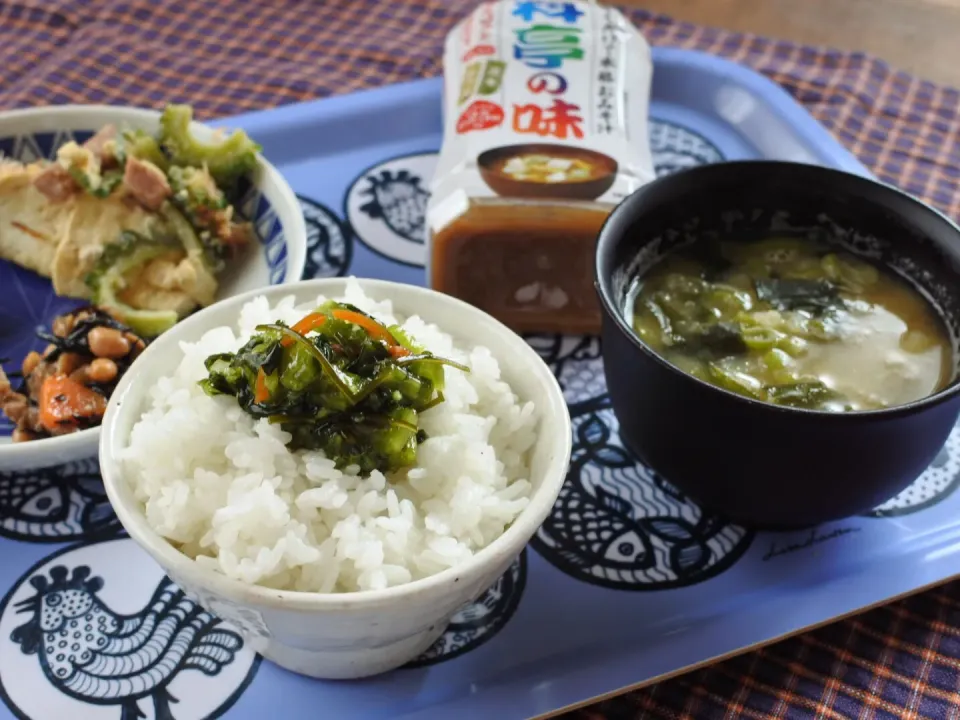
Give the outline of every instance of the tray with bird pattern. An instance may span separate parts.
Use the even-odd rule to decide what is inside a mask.
[[[324,682],[301,677],[259,660],[235,630],[193,603],[124,535],[103,492],[95,459],[36,472],[0,473],[0,717],[84,720],[190,720],[202,718],[326,718],[511,719],[543,716],[784,637],[823,622],[946,580],[955,572],[960,510],[960,433],[955,432],[931,467],[905,492],[867,514],[808,530],[778,534],[754,532],[704,512],[664,480],[636,461],[621,445],[604,384],[598,341],[593,337],[539,335],[528,338],[559,378],[573,417],[574,451],[568,477],[554,509],[524,553],[477,601],[460,610],[438,642],[408,667],[360,682]],[[434,79],[224,119],[224,125],[244,127],[295,188],[310,234],[307,277],[354,275],[424,284],[424,209],[441,139],[440,81]],[[861,174],[868,172],[778,86],[742,66],[693,52],[657,48],[651,109],[651,141],[658,174],[728,159],[775,158],[822,164]],[[712,98],[735,90],[753,101],[735,124],[717,114]]]

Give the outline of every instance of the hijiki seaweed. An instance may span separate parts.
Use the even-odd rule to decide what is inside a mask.
[[[15,425],[13,440],[19,442],[67,434],[99,425],[105,412],[107,401],[122,376],[145,346],[145,341],[125,325],[103,310],[92,305],[55,318],[50,331],[39,330],[37,336],[48,343],[43,353],[30,352],[24,360],[19,373],[0,371],[0,409]],[[19,381],[15,389],[9,377]]]

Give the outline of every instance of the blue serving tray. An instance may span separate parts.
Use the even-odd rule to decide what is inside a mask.
[[[0,587],[6,588],[0,611],[0,717],[183,720],[202,717],[370,719],[526,718],[543,715],[669,676],[950,579],[957,573],[960,545],[960,433],[955,432],[932,467],[907,491],[871,513],[797,533],[754,533],[707,514],[625,453],[606,397],[596,338],[537,336],[529,338],[560,377],[574,420],[575,448],[571,470],[556,509],[509,572],[477,602],[464,609],[438,643],[411,667],[364,681],[322,683],[292,674],[260,660],[229,630],[206,616],[197,635],[186,634],[177,609],[198,612],[120,530],[106,503],[93,461],[35,474],[0,475]],[[357,275],[424,284],[423,210],[441,136],[440,80],[429,80],[230,118],[223,125],[243,127],[258,140],[300,196],[310,233],[309,276]],[[727,159],[776,158],[827,165],[862,174],[870,174],[780,88],[751,70],[700,53],[656,48],[651,133],[658,172]],[[115,663],[83,666],[83,652],[109,646]],[[130,638],[119,640],[109,618],[119,618]],[[165,650],[152,658],[153,639]]]

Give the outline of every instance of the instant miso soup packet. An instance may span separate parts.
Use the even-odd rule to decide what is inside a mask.
[[[586,2],[533,2],[512,0],[483,3],[449,33],[444,52],[444,138],[427,210],[429,283],[433,288],[464,299],[520,331],[596,332],[601,317],[593,288],[593,248],[598,231],[615,204],[654,177],[648,130],[648,111],[652,71],[650,47],[642,36],[618,10]]]

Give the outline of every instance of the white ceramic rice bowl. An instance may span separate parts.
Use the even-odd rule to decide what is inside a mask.
[[[172,373],[182,354],[178,343],[195,341],[212,328],[235,324],[241,307],[256,296],[264,295],[272,306],[291,293],[298,303],[312,302],[319,295],[335,298],[343,295],[348,278],[313,280],[252,292],[225,300],[189,318],[157,340],[130,368],[111,399],[102,429],[100,448],[101,469],[107,495],[125,529],[194,600],[237,627],[256,651],[289,670],[314,677],[332,679],[358,678],[392,670],[414,659],[437,639],[456,610],[477,598],[505,572],[550,512],[565,478],[571,454],[571,423],[561,389],[549,368],[523,339],[483,312],[451,297],[423,288],[375,280],[359,280],[364,293],[376,299],[391,299],[397,315],[417,315],[454,337],[460,345],[485,345],[499,362],[502,376],[521,400],[534,402],[538,419],[538,437],[530,456],[529,479],[532,485],[528,505],[503,534],[461,564],[425,578],[380,590],[327,594],[275,590],[240,582],[198,564],[154,531],[145,518],[142,504],[135,498],[119,455],[128,445],[132,430],[148,400],[150,387],[160,378]]]

